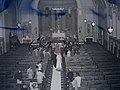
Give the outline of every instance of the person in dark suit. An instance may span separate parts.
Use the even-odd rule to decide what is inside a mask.
[[[56,68],[57,61],[56,57],[58,56],[53,52],[55,51],[51,51],[51,59],[53,62],[54,67]]]
[[[73,81],[74,74],[71,69],[68,69],[67,77],[70,83],[71,82]]]
[[[15,74],[14,78],[16,79],[17,83],[18,84],[22,84],[22,74],[21,70],[18,70]]]

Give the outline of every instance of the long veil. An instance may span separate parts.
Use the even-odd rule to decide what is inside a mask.
[[[58,53],[56,58],[57,60],[56,70],[61,71],[62,69],[62,57],[60,53]]]

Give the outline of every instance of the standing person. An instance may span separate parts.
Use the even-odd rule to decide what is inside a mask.
[[[58,53],[56,58],[57,60],[56,70],[61,71],[62,69],[62,57],[60,53]]]
[[[60,53],[60,47],[58,43],[57,43],[55,47],[55,53],[57,53],[55,54]]]
[[[29,65],[27,71],[28,79],[33,79],[34,73],[31,67]]]
[[[41,61],[37,63],[36,66],[38,70],[42,70],[42,61]]]
[[[56,68],[57,61],[56,57],[58,56],[54,53],[53,49],[51,52],[51,59],[53,62],[54,67]]]
[[[19,69],[15,74],[15,76],[14,76],[17,82],[17,84],[22,84],[22,73]]]
[[[37,82],[39,86],[42,84],[43,78],[45,78],[44,73],[40,70],[39,69],[36,73],[37,78]]]
[[[72,51],[68,50],[67,55],[67,57],[71,57],[71,52]]]
[[[71,69],[68,69],[67,77],[70,83],[71,82],[73,81],[74,74]]]
[[[43,49],[41,49],[39,53],[40,53],[40,58],[43,59],[44,59]]]
[[[68,69],[67,76],[69,88],[71,90],[72,86],[72,82],[74,78],[73,79],[74,75],[74,74],[72,70],[70,69]]]
[[[76,76],[72,83],[74,88],[76,89],[74,90],[80,90],[81,82],[81,78],[78,72],[77,71]]]
[[[75,53],[73,49],[72,48],[71,55],[72,56],[74,56]]]
[[[37,58],[38,54],[38,49],[37,48],[35,49],[34,50],[35,55]]]

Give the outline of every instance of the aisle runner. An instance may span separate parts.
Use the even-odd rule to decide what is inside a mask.
[[[51,90],[61,90],[61,72],[57,71],[56,70],[54,66],[53,67],[52,80],[51,86]]]

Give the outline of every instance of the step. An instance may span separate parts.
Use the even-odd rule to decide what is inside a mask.
[[[116,84],[111,84],[111,90],[120,90],[120,83]]]
[[[120,75],[105,75],[105,77],[107,80],[110,79],[120,79]]]
[[[86,81],[88,82],[88,86],[98,85],[102,84],[103,85],[107,84],[107,81],[105,80],[89,80],[91,81]]]
[[[84,76],[86,80],[104,80],[104,76],[103,75],[100,75],[96,76]]]
[[[118,66],[114,67],[110,67],[104,68],[100,68],[100,71],[105,72],[103,71],[107,72],[105,71],[112,71],[110,72],[115,71],[120,71],[120,67],[116,67]]]
[[[108,82],[110,84],[120,84],[120,79],[109,79]]]
[[[106,75],[120,75],[120,71],[104,71],[103,74]]]

